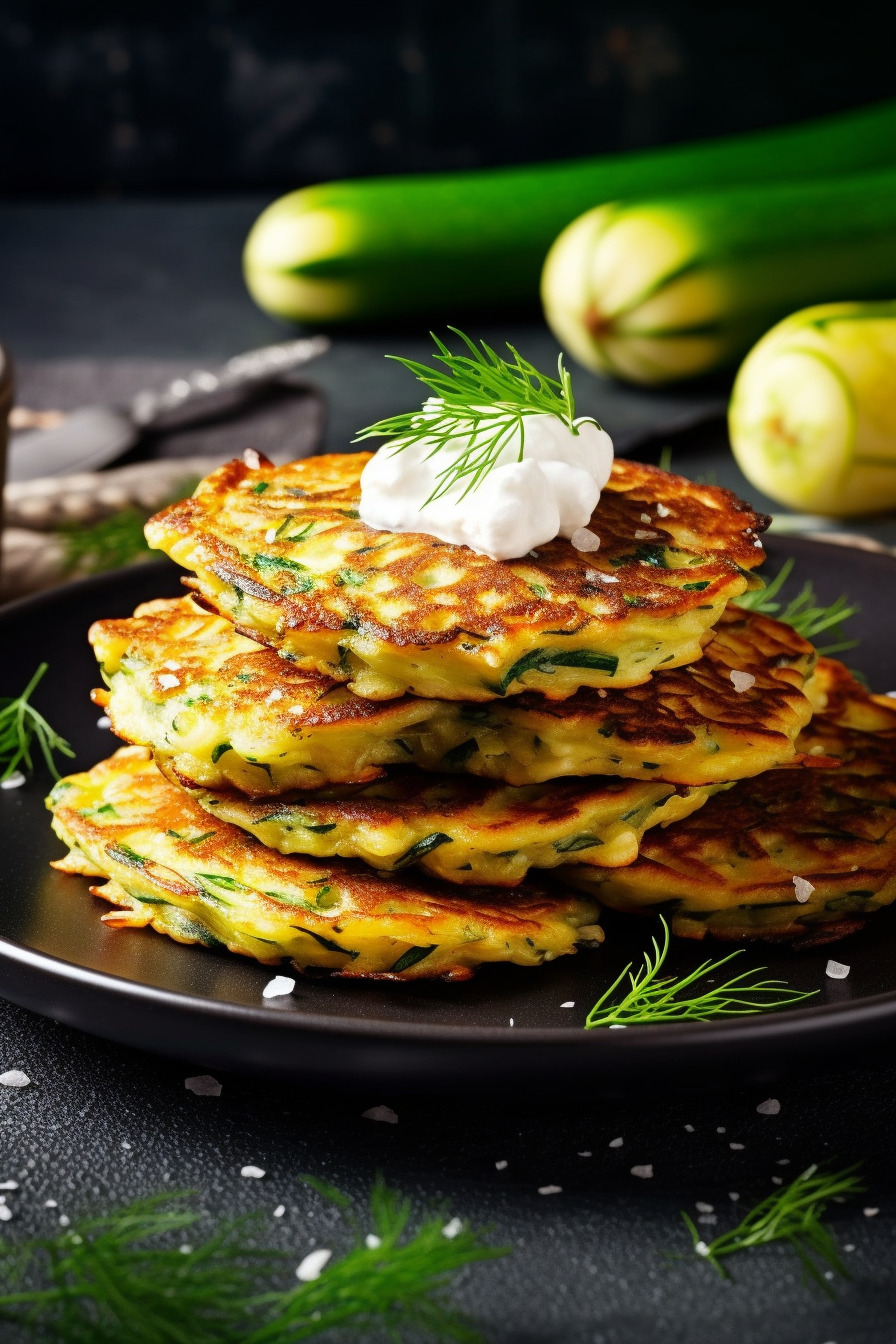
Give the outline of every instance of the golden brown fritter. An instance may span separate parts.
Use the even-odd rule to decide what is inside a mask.
[[[725,489],[695,484],[647,465],[618,460],[590,525],[601,538],[600,551],[583,554],[560,537],[520,560],[499,562],[424,534],[394,534],[369,528],[358,519],[359,477],[369,453],[315,457],[279,467],[232,462],[202,481],[193,497],[158,513],[146,526],[147,539],[196,575],[187,581],[205,605],[230,619],[242,633],[274,647],[301,667],[347,683],[363,698],[388,699],[409,691],[426,698],[486,701],[535,689],[552,699],[564,699],[582,685],[627,687],[644,683],[657,668],[695,661],[727,602],[747,590],[750,570],[765,558],[758,535],[768,522]]]
[[[896,900],[896,701],[867,693],[839,662],[821,658],[811,689],[819,711],[798,739],[799,762],[739,783],[679,824],[646,835],[637,862],[623,870],[577,869],[574,883],[595,895],[606,906],[625,911],[664,911],[675,934],[697,938],[709,935],[727,939],[778,938],[829,941],[862,926],[864,916]]]
[[[373,872],[360,864],[282,855],[264,847],[243,831],[213,818],[162,777],[143,748],[125,748],[91,770],[60,780],[48,800],[55,830],[71,852],[54,866],[64,871],[109,879],[105,886],[91,889],[120,908],[103,919],[114,927],[151,926],[181,941],[224,947],[272,965],[288,956],[299,969],[322,968],[347,977],[467,979],[481,963],[505,961],[532,967],[601,940],[597,906],[590,899],[530,886],[509,892],[480,887],[468,889]]]
[[[121,738],[152,747],[184,783],[211,789],[235,789],[254,797],[378,778],[386,766],[410,764],[441,773],[462,771],[520,786],[566,776],[603,774],[692,785],[724,782],[754,774],[793,757],[795,738],[812,710],[802,688],[816,657],[811,645],[782,623],[730,606],[723,615],[700,661],[687,668],[662,670],[642,686],[624,691],[582,688],[564,702],[550,701],[532,692],[483,705],[405,696],[380,702],[363,699],[329,677],[305,672],[241,635],[223,618],[198,611],[189,598],[144,604],[131,619],[98,621],[89,634],[110,692],[95,692]],[[732,670],[754,677],[753,684],[739,691],[731,679]]]
[[[363,785],[338,787],[256,803],[235,792],[200,790],[193,796],[210,814],[247,829],[263,843],[282,852],[361,859],[374,868],[396,872],[416,865],[446,881],[465,885],[488,884],[514,887],[525,879],[530,868],[551,868],[570,863],[629,864],[637,857],[639,841],[647,828],[679,820],[704,804],[718,786],[691,788],[658,781],[634,781],[610,778],[574,779],[517,787],[456,775],[434,776],[408,770],[391,772],[388,778]],[[176,783],[184,785],[170,765],[163,762],[162,771]]]

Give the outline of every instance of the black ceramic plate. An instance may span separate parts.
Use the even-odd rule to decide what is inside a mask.
[[[640,1083],[700,1084],[734,1073],[740,1078],[767,1076],[806,1060],[846,1058],[896,1033],[896,910],[881,913],[860,933],[834,946],[833,955],[852,966],[848,979],[835,982],[824,975],[830,948],[798,953],[775,948],[749,951],[740,958],[744,967],[764,965],[795,987],[822,991],[811,1008],[715,1023],[591,1032],[581,1030],[586,1011],[630,958],[639,959],[655,927],[650,921],[604,920],[609,934],[605,946],[534,971],[505,966],[484,970],[469,983],[388,985],[300,979],[291,998],[264,1002],[260,993],[273,972],[236,956],[177,944],[148,930],[112,931],[99,922],[104,906],[89,894],[86,880],[59,875],[47,863],[62,852],[42,803],[49,781],[42,769],[25,787],[0,792],[0,994],[20,1004],[85,1030],[133,1045],[218,1066],[326,1081],[375,1081],[392,1086],[594,1087],[613,1095]],[[76,768],[89,766],[117,746],[87,697],[98,676],[85,636],[92,619],[127,615],[137,602],[178,592],[179,571],[165,562],[77,583],[11,606],[0,613],[0,694],[17,694],[39,661],[50,663],[36,702],[77,751]],[[793,555],[797,582],[810,578],[825,603],[844,592],[863,607],[851,626],[862,644],[849,658],[880,691],[896,688],[896,642],[892,633],[892,595],[896,586],[896,559],[804,540],[770,539],[770,572]],[[707,955],[706,945],[677,945],[669,962],[673,971],[693,966]]]

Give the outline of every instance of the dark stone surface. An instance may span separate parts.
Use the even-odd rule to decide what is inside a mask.
[[[69,1215],[105,1208],[138,1193],[193,1185],[213,1216],[288,1205],[288,1216],[270,1230],[298,1259],[313,1243],[328,1244],[338,1235],[333,1216],[297,1179],[311,1172],[362,1198],[379,1169],[420,1206],[442,1199],[448,1212],[493,1226],[494,1241],[514,1247],[510,1259],[470,1270],[457,1289],[493,1344],[783,1344],[893,1344],[896,1303],[896,1167],[891,1136],[896,1088],[891,1051],[878,1067],[775,1084],[781,1115],[763,1118],[755,1108],[767,1095],[753,1089],[685,1099],[668,1092],[628,1106],[583,1100],[552,1105],[534,1076],[527,1096],[500,1103],[470,1095],[437,1099],[352,1092],[326,1093],[227,1076],[220,1099],[194,1097],[184,1089],[184,1077],[202,1071],[97,1041],[7,1004],[0,1006],[0,1068],[24,1068],[33,1084],[20,1092],[0,1088],[0,1179],[19,1179],[8,1234],[48,1228],[59,1212],[42,1208],[50,1197]],[[213,206],[81,208],[0,211],[0,237],[15,240],[0,266],[2,338],[28,360],[70,357],[198,358],[276,339],[279,329],[251,308],[230,265],[256,203]],[[875,1218],[866,1218],[858,1205],[833,1209],[832,1222],[854,1276],[830,1300],[803,1281],[794,1255],[780,1246],[740,1258],[729,1284],[696,1260],[669,1261],[667,1253],[689,1249],[678,1212],[699,1200],[714,1204],[720,1230],[732,1224],[731,1190],[745,1203],[768,1193],[772,1180],[827,1159],[841,1163],[863,1159]],[[314,376],[339,403],[343,426],[379,415],[381,339],[353,337],[338,340],[325,380],[323,363]],[[726,474],[725,453],[683,445],[679,462]],[[361,1119],[362,1110],[391,1103],[400,1115],[395,1126]],[[238,1169],[251,1161],[268,1171],[263,1182],[241,1180]],[[646,398],[641,412],[660,430],[659,400]],[[653,1180],[637,1180],[629,1170],[652,1162]],[[563,1193],[541,1197],[538,1186],[560,1184]],[[527,332],[535,346],[547,338],[535,325]]]

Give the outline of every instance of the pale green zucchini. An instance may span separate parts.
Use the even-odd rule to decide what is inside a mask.
[[[746,357],[735,382],[729,416],[731,443],[739,465],[750,481],[776,500],[792,508],[837,516],[869,514],[896,507],[896,301],[828,304],[794,313],[768,332]]]
[[[648,385],[697,376],[737,360],[777,320],[805,303],[887,296],[896,291],[896,169],[873,173],[790,184],[770,184],[615,203],[587,212],[562,232],[548,255],[541,284],[546,317],[560,343],[587,367]]]
[[[705,142],[567,162],[458,173],[343,181],[312,186],[283,196],[264,211],[249,234],[244,255],[245,280],[255,300],[272,314],[296,321],[329,323],[421,312],[451,321],[468,307],[535,303],[542,260],[559,231],[586,209],[614,199],[775,180],[791,181],[896,163],[896,101],[892,101],[800,125]]]

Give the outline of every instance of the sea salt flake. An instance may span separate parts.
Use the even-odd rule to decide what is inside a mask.
[[[806,879],[799,876],[793,876],[793,882],[796,901],[799,903],[806,903],[815,889],[814,885]]]
[[[685,1124],[684,1127],[685,1131],[689,1133],[694,1133],[694,1126],[690,1124]]]
[[[265,1170],[257,1166],[249,1164],[241,1168],[240,1175],[245,1178],[260,1179],[266,1175]]]
[[[585,1150],[578,1152],[578,1156],[582,1158],[589,1158],[592,1156],[592,1152],[589,1150]]]
[[[15,789],[21,787],[25,782],[25,775],[20,771],[15,771],[0,782],[0,789],[7,790]]]
[[[701,1213],[710,1213],[714,1212],[714,1205],[701,1201],[696,1201],[695,1204],[696,1209]]]
[[[745,1146],[743,1143],[732,1142],[728,1144],[730,1149],[736,1151],[740,1151],[744,1150]]]
[[[575,1001],[564,1001],[560,1006],[565,1009],[571,1008],[575,1007]]]
[[[63,1214],[59,1216],[58,1221],[59,1225],[63,1227],[68,1227],[70,1224],[70,1219],[67,1215]]]
[[[452,1240],[462,1231],[463,1225],[462,1221],[457,1217],[452,1217],[449,1221],[442,1229],[442,1235],[447,1239]]]
[[[640,516],[640,521],[647,524],[651,524],[653,520],[650,515],[646,513],[642,513]]]
[[[868,1218],[874,1217],[878,1215],[881,1210],[877,1207],[865,1207],[863,1211],[864,1216]]]
[[[259,452],[252,448],[246,448],[243,453],[243,462],[252,470],[256,470],[260,468],[261,464],[261,460]]]
[[[635,529],[634,536],[635,540],[641,540],[656,539],[658,535],[655,531],[643,529]]]
[[[123,1150],[131,1150],[132,1146],[128,1140],[122,1140],[120,1145]]]
[[[365,1237],[365,1244],[367,1248],[372,1250],[377,1249],[381,1246],[382,1242],[380,1237],[373,1233],[368,1233]]]
[[[743,693],[752,687],[755,683],[756,679],[753,674],[733,669],[730,671],[730,678],[736,692]]]
[[[783,1158],[775,1161],[777,1165],[790,1165],[790,1159]]]
[[[718,1221],[717,1215],[713,1213],[709,1213],[707,1214],[703,1214],[698,1216],[696,1221],[703,1225],[715,1225]]]
[[[850,966],[833,960],[828,960],[826,968],[826,974],[828,978],[840,980],[847,978],[850,972]]]
[[[633,1166],[629,1172],[634,1176],[643,1179],[648,1179],[653,1177],[654,1173],[652,1164],[642,1164]]]
[[[620,1023],[613,1023],[609,1025],[609,1029],[626,1029],[626,1024]]]
[[[541,1195],[548,1196],[562,1193],[562,1187],[558,1185],[546,1185],[538,1188],[538,1193]]]
[[[362,1118],[393,1124],[398,1124],[398,1116],[396,1112],[387,1106],[381,1105],[370,1108],[362,1113]]]
[[[289,995],[294,991],[296,983],[295,979],[290,977],[277,975],[266,984],[262,992],[262,997],[266,999]]]
[[[600,578],[604,583],[615,584],[620,582],[619,577],[614,575],[600,573]]]
[[[111,720],[108,715],[102,715],[97,719],[96,726],[98,729],[107,730],[111,728]]]
[[[52,1199],[47,1199],[44,1203],[44,1207],[50,1209],[58,1207],[58,1202]]]
[[[623,1146],[624,1140],[622,1137],[617,1137],[610,1141],[608,1145],[611,1148],[618,1148]]]
[[[22,1088],[30,1085],[30,1078],[22,1071],[17,1069],[13,1069],[0,1074],[0,1085],[12,1088]]]
[[[321,1248],[308,1253],[300,1263],[295,1271],[297,1279],[303,1282],[310,1282],[319,1278],[322,1271],[332,1256],[332,1250]]]
[[[720,1126],[715,1129],[718,1134],[724,1134],[726,1131],[726,1127]]]
[[[8,1180],[0,1183],[0,1190],[9,1191],[13,1191],[19,1189],[19,1184],[14,1180]]]
[[[772,1183],[779,1186],[783,1184],[783,1178],[774,1175],[771,1179]]]
[[[774,1116],[779,1114],[781,1109],[781,1104],[779,1100],[774,1098],[770,1098],[757,1105],[756,1109],[757,1113],[767,1116]]]
[[[729,1192],[729,1200],[736,1203],[740,1200],[740,1194],[737,1192]]]
[[[158,676],[159,685],[164,689],[172,689],[180,685],[179,677],[171,673],[164,673]]]
[[[4,1204],[0,1206],[0,1221],[9,1221],[13,1218],[12,1210]]]
[[[607,698],[609,692],[604,688],[598,688],[598,696],[601,698]]]
[[[843,1246],[843,1250],[848,1253],[854,1252],[856,1248],[854,1244],[846,1244]]]
[[[696,1243],[694,1248],[697,1255],[704,1257],[708,1256],[710,1254],[708,1245],[703,1241],[701,1240]]]
[[[508,1166],[508,1160],[500,1160],[495,1162],[495,1168],[500,1171],[505,1170]]]
[[[266,698],[266,703],[269,705],[274,703],[282,699],[285,693],[279,688],[274,688]]]
[[[657,503],[655,506],[656,513],[658,517],[663,518],[670,516],[670,511],[663,503]]]
[[[179,1246],[179,1251],[181,1254],[188,1255],[192,1253],[193,1249],[192,1245],[185,1243]]]
[[[211,1075],[201,1075],[185,1079],[185,1088],[196,1095],[218,1097],[222,1092],[222,1084]]]
[[[273,1217],[278,1218],[278,1219],[283,1217],[286,1211],[285,1204],[284,1206],[282,1203],[277,1205],[273,1212]]]
[[[578,528],[573,533],[571,539],[572,546],[579,552],[587,553],[597,551],[600,546],[600,538],[595,534],[586,528]]]

